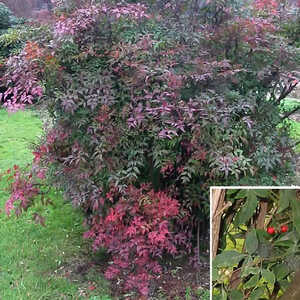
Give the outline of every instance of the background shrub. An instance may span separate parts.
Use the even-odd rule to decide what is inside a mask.
[[[0,3],[0,30],[6,29],[10,27],[11,25],[11,18],[13,14],[12,13],[8,7],[2,3]]]

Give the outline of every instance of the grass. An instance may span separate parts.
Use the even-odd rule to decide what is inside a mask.
[[[41,120],[36,117],[34,117],[32,112],[28,111],[20,111],[16,113],[8,115],[6,111],[0,108],[0,171],[7,169],[13,165],[17,164],[21,167],[23,167],[31,161],[33,157],[32,153],[28,149],[29,145],[37,140],[37,137],[42,134],[42,124]]]
[[[299,141],[300,139],[300,122],[298,122],[294,120],[289,120],[290,128],[290,132],[291,136],[295,141]],[[290,98],[286,98],[283,103],[283,111],[291,111],[295,108],[300,105],[300,100],[298,99]],[[297,153],[300,153],[300,144],[298,144],[295,150],[296,150]]]
[[[9,219],[4,213],[0,213],[0,300],[51,299],[73,299],[106,300],[111,299],[108,284],[99,274],[91,269],[83,276],[75,276],[75,266],[83,261],[87,261],[87,244],[83,241],[82,236],[84,229],[82,225],[83,217],[80,211],[73,209],[70,204],[64,203],[62,196],[57,192],[52,190],[49,195],[55,206],[49,206],[45,209],[43,214],[46,218],[46,228],[35,224],[31,218],[34,211],[41,209],[38,205],[32,208],[26,213],[17,219],[13,214]],[[41,134],[41,121],[29,111],[21,112],[9,116],[5,111],[0,110],[0,164],[2,171],[16,164],[25,167],[32,159],[32,155],[27,146]],[[2,176],[0,183],[0,210],[9,196],[6,190],[6,176]],[[96,288],[92,291],[88,288],[92,286]]]
[[[300,122],[292,121],[291,122],[291,137],[296,141],[300,141]],[[300,145],[299,143],[296,147],[295,151],[298,153],[300,153]]]

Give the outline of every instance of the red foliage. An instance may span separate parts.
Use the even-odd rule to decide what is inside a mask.
[[[102,217],[96,216],[92,218],[92,225],[90,230],[85,233],[85,237],[94,239],[93,246],[95,250],[104,247],[112,254],[113,264],[106,269],[105,276],[109,279],[114,279],[123,274],[126,278],[124,289],[128,290],[137,289],[142,295],[148,295],[148,284],[153,275],[161,273],[161,268],[155,258],[160,257],[165,252],[175,255],[178,251],[177,246],[185,244],[189,247],[187,240],[177,233],[176,238],[171,228],[172,224],[171,221],[179,214],[179,204],[177,200],[170,198],[165,192],[155,192],[146,186],[139,189],[129,186],[126,191],[119,195],[119,199],[115,205],[111,207],[106,217]],[[115,190],[111,192],[115,195]]]
[[[10,57],[6,63],[8,70],[1,79],[3,83],[7,86],[7,90],[2,95],[0,92],[0,100],[5,101],[4,105],[11,111],[24,108],[25,104],[27,103],[31,104],[35,97],[41,97],[43,93],[43,90],[39,83],[38,76],[42,69],[39,63],[39,59],[43,57],[44,53],[43,49],[39,47],[37,43],[33,42],[27,42],[24,49],[19,55]]]
[[[14,171],[12,176],[8,177],[8,181],[11,181],[11,194],[5,205],[5,210],[8,216],[14,208],[14,202],[19,202],[19,206],[15,209],[16,215],[20,214],[22,210],[26,210],[29,206],[34,197],[40,194],[40,189],[34,184],[32,179],[32,175],[27,174],[26,176],[22,174],[18,167],[19,166],[14,166]],[[7,174],[11,173],[10,168],[7,172]]]
[[[255,8],[260,11],[263,11],[269,14],[276,15],[278,14],[279,3],[278,0],[255,0],[254,4],[254,8]]]

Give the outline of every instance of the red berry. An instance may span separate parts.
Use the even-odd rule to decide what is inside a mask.
[[[288,226],[286,225],[282,225],[281,228],[281,232],[283,233],[288,231]]]
[[[268,227],[267,230],[268,233],[272,235],[275,233],[275,228],[273,227]]]

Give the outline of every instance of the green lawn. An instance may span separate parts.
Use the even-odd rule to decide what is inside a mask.
[[[283,111],[292,111],[294,108],[299,107],[300,103],[300,100],[298,99],[291,98],[287,98],[284,100]],[[300,139],[300,122],[295,121],[293,120],[289,120],[291,128],[291,136],[295,141],[299,141]],[[298,144],[296,148],[296,152],[300,153],[300,144]],[[299,113],[300,115],[300,112]]]
[[[32,212],[42,208],[35,206],[27,213],[18,218],[13,215],[9,218],[3,213],[3,207],[9,195],[6,189],[6,176],[2,176],[0,183],[0,223],[0,300],[75,299],[106,300],[110,299],[108,284],[92,267],[83,274],[76,273],[77,266],[87,262],[87,245],[82,238],[83,228],[82,224],[83,216],[69,204],[64,203],[62,196],[53,190],[49,195],[55,205],[43,209],[46,220],[46,228],[35,224],[32,220]],[[0,109],[0,166],[3,171],[15,164],[25,166],[32,161],[32,155],[27,146],[37,138],[41,133],[41,121],[30,112],[19,112],[10,116],[4,111]],[[90,290],[91,286],[96,289]]]
[[[300,139],[300,122],[292,121],[291,126],[291,134],[292,138],[296,141],[299,141]],[[296,152],[300,153],[300,145],[299,143],[296,147]]]
[[[8,115],[6,111],[0,108],[0,171],[2,171],[16,164],[17,164],[23,167],[32,160],[33,156],[31,152],[28,149],[28,148],[32,142],[36,141],[37,136],[41,135],[42,131],[42,124],[41,120],[36,117],[34,117],[32,112],[28,111],[20,111],[16,113]]]

